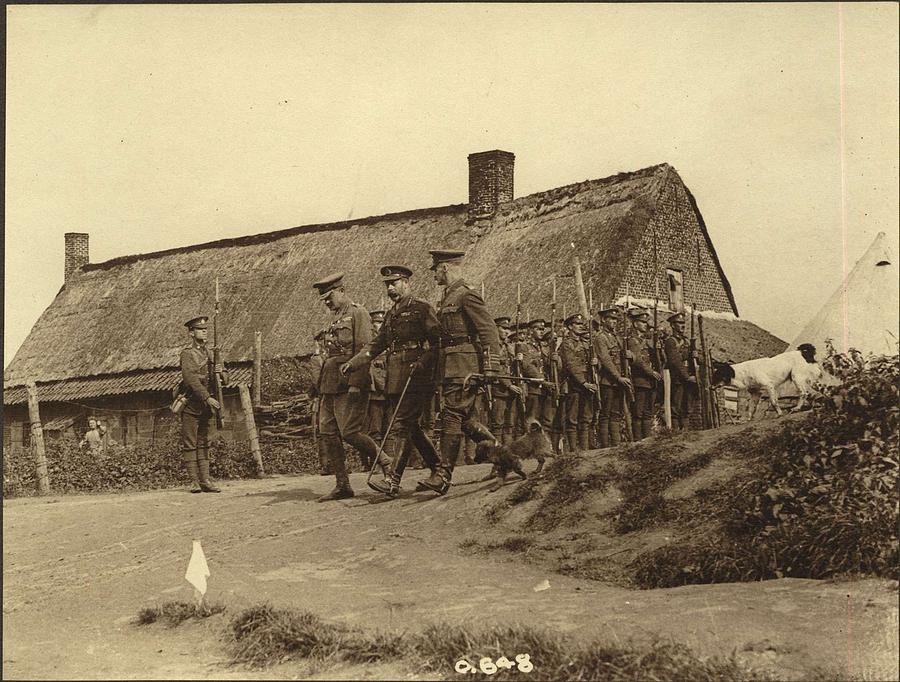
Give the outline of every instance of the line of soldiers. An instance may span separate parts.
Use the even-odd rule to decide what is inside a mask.
[[[635,440],[648,436],[654,419],[662,367],[671,370],[673,427],[680,429],[687,425],[691,396],[697,384],[681,312],[667,318],[672,331],[663,340],[663,352],[650,329],[650,313],[644,309],[601,308],[588,323],[579,312],[560,321],[562,328],[537,318],[516,329],[508,316],[492,318],[481,296],[462,279],[463,251],[430,250],[435,281],[445,289],[437,308],[411,295],[411,270],[404,266],[384,266],[380,271],[392,308],[374,315],[352,301],[344,289],[342,272],[331,275],[312,285],[333,315],[329,325],[315,336],[325,349],[317,389],[320,446],[336,478],[337,486],[319,501],[353,497],[346,468],[344,443],[355,447],[368,467],[380,466],[383,479],[369,485],[390,496],[397,496],[405,468],[416,455],[432,473],[419,487],[444,495],[450,487],[453,470],[461,454],[470,463],[475,444],[487,440],[508,443],[534,419],[551,435],[555,451],[560,453],[563,434],[566,449],[573,451],[619,444],[623,422]],[[188,402],[181,415],[183,458],[192,481],[192,492],[220,492],[209,479],[208,434],[211,417],[221,407],[210,389],[225,366],[216,366],[206,343],[208,317],[199,315],[186,323],[192,344],[181,352],[182,387]],[[393,460],[371,436],[382,438],[396,425]],[[439,449],[429,434],[436,412],[440,415]]]
[[[372,315],[353,301],[344,289],[342,272],[330,275],[312,285],[333,315],[329,325],[318,334],[325,352],[318,384],[320,444],[336,478],[336,487],[319,501],[352,498],[343,444],[354,446],[369,466],[379,465],[384,478],[369,485],[394,498],[399,492],[403,473],[416,453],[432,473],[419,487],[443,495],[450,487],[453,471],[461,453],[471,458],[463,443],[490,440],[508,443],[533,419],[553,435],[554,449],[559,453],[562,434],[570,452],[619,444],[624,413],[631,412],[630,429],[635,440],[648,436],[652,427],[663,366],[671,370],[673,427],[683,428],[687,423],[692,384],[696,384],[689,357],[683,313],[668,317],[672,332],[664,337],[662,351],[652,337],[649,312],[641,308],[603,308],[588,322],[579,312],[564,319],[559,335],[545,319],[532,320],[516,330],[508,317],[492,317],[482,297],[462,279],[463,251],[439,249],[430,251],[435,282],[445,288],[437,308],[411,295],[411,269],[398,265],[382,266],[380,274],[393,305],[387,312]],[[394,458],[389,457],[371,436],[383,437],[390,428],[384,418],[390,413],[395,429]],[[440,429],[439,448],[425,429],[435,397]]]

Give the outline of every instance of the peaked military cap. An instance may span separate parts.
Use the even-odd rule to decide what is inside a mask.
[[[190,330],[197,329],[208,329],[208,316],[198,316],[184,323],[184,326]]]
[[[616,306],[612,306],[598,310],[596,314],[597,318],[618,318],[620,314],[620,308]]]
[[[343,285],[344,272],[337,272],[331,274],[324,278],[312,284],[312,287],[318,290],[320,298],[324,298],[333,290]]]
[[[432,257],[433,262],[430,268],[432,270],[436,269],[436,266],[441,263],[461,263],[465,255],[465,251],[456,250],[437,249],[428,251]]]
[[[385,310],[373,310],[369,312],[370,318],[374,320],[376,319],[383,320],[385,316]]]
[[[564,321],[565,326],[570,326],[576,322],[583,322],[585,317],[580,313],[575,313],[567,317]]]
[[[685,317],[683,312],[677,312],[667,317],[667,321],[671,323],[674,322],[685,322]]]
[[[634,321],[641,320],[648,321],[650,318],[650,313],[643,308],[633,308],[628,311],[628,315],[630,319]]]
[[[411,270],[405,266],[395,265],[381,267],[380,273],[384,282],[389,282],[404,278],[407,279],[411,278],[413,274]]]
[[[529,321],[525,326],[529,327],[533,327],[541,324],[545,326],[549,325],[548,321],[541,318],[536,318]]]
[[[501,317],[494,318],[494,322],[497,326],[504,327],[511,327],[511,318],[508,316],[499,316]]]

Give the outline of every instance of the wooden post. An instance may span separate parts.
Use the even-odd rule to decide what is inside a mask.
[[[702,315],[698,315],[698,329],[700,340],[700,364],[698,370],[698,383],[701,395],[701,405],[703,412],[703,423],[704,428],[713,428],[714,424],[712,416],[712,411],[710,394],[709,367],[707,363],[707,350],[704,332]]]
[[[255,331],[255,340],[253,362],[253,377],[252,381],[253,393],[253,405],[257,406],[261,404],[261,331]]]
[[[576,291],[580,311],[587,324],[591,324],[590,315],[586,296],[581,267],[579,258],[574,257],[574,271]]]
[[[39,411],[39,404],[36,383],[32,381],[26,384],[27,391],[32,443],[34,449],[37,481],[39,494],[45,495],[50,493],[50,488],[43,434]]]
[[[671,377],[669,369],[663,369],[664,408],[664,420],[667,429],[672,430],[671,398]]]
[[[253,411],[253,407],[248,386],[245,384],[239,384],[239,390],[240,398],[243,410],[250,443],[250,448],[257,466],[257,473],[258,477],[263,477],[265,472],[263,466],[258,436]]]

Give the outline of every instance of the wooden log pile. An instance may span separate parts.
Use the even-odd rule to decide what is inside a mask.
[[[283,439],[305,439],[311,437],[313,433],[312,425],[314,405],[312,397],[305,393],[298,394],[266,404],[259,405],[253,410],[260,437]]]

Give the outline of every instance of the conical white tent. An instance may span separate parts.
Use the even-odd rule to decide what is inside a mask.
[[[880,232],[866,252],[855,265],[844,282],[837,289],[822,308],[804,327],[789,346],[795,348],[802,343],[811,343],[816,346],[819,358],[823,358],[827,339],[831,339],[836,350],[843,353],[852,347],[864,353],[891,354],[898,353],[898,327],[900,323],[900,282],[897,264],[891,252],[884,232]]]

